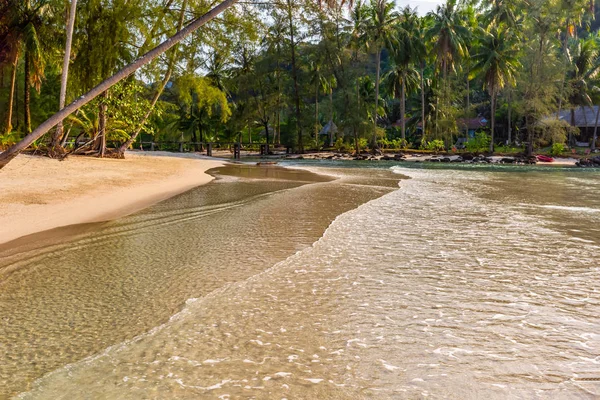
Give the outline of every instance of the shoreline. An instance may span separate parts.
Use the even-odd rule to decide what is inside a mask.
[[[215,179],[205,171],[224,165],[225,161],[205,158],[195,155],[179,156],[164,152],[142,153],[128,152],[125,160],[106,159],[72,156],[63,162],[43,157],[20,155],[0,173],[0,245],[33,234],[70,225],[108,221],[128,215],[198,186],[205,184]]]
[[[27,244],[2,250],[0,245],[0,272],[7,272],[3,276],[3,292],[0,296],[0,313],[16,317],[0,330],[0,335],[10,339],[13,347],[0,349],[0,357],[16,362],[0,368],[0,388],[0,396],[22,394],[38,386],[37,379],[63,367],[101,353],[111,346],[126,342],[168,322],[191,298],[201,298],[223,287],[248,280],[314,244],[338,216],[398,188],[399,175],[386,170],[367,174],[362,170],[342,170],[344,178],[336,178],[304,170],[282,167],[261,167],[243,164],[230,164],[210,172],[221,182],[202,186],[154,206],[148,211],[115,220],[109,224],[92,225],[88,231],[76,232],[58,230],[37,234],[29,239],[34,248]],[[41,354],[37,365],[19,364],[21,359],[29,358]],[[49,235],[47,250],[39,251],[46,239],[39,236]],[[94,304],[81,313],[81,302]],[[289,224],[291,209],[296,218]],[[114,257],[112,249],[118,249],[119,257]],[[19,315],[36,315],[33,320]]]

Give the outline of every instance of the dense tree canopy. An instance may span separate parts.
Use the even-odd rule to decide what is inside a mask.
[[[442,142],[448,149],[467,132],[464,122],[477,116],[490,122],[480,130],[490,134],[490,145],[545,146],[578,134],[565,123],[549,124],[548,119],[562,111],[591,106],[600,100],[598,74],[600,67],[600,38],[593,8],[588,1],[536,0],[448,1],[426,16],[387,0],[326,3],[297,0],[269,2],[240,2],[136,72],[64,121],[58,143],[71,150],[74,140],[89,143],[82,151],[104,153],[105,146],[123,149],[140,141],[196,142],[192,149],[200,149],[204,142],[264,142],[298,149],[330,147],[351,150],[387,147],[429,148]],[[70,2],[51,0],[0,0],[0,149],[14,144],[57,110]],[[203,0],[81,0],[77,1],[66,96],[67,104],[181,29],[187,23],[218,4]],[[37,147],[49,145],[53,130],[36,142]],[[334,125],[338,128],[335,137],[321,128]]]

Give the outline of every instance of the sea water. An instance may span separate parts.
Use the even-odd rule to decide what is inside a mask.
[[[562,169],[448,169],[408,168],[393,165],[385,168],[403,178],[397,188],[337,217],[318,241],[284,260],[258,270],[249,277],[224,284],[202,296],[192,298],[166,322],[142,334],[56,370],[34,383],[21,398],[261,398],[347,399],[368,398],[592,398],[600,396],[600,197],[600,173]],[[368,176],[375,173],[368,169],[346,173]]]

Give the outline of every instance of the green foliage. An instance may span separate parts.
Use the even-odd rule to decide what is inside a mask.
[[[488,150],[490,143],[491,139],[487,133],[483,132],[477,132],[474,138],[471,138],[467,141],[466,146],[467,151],[472,152],[483,152]]]
[[[563,120],[559,120],[551,117],[540,120],[534,127],[535,135],[539,146],[544,147],[550,144],[563,143],[567,140],[568,135],[573,135],[577,136],[579,132],[578,128],[572,126],[567,122]]]
[[[565,151],[566,149],[563,143],[554,143],[550,151],[550,154],[554,156],[558,156],[562,155]]]
[[[399,138],[390,140],[386,138],[382,138],[379,143],[385,149],[407,149],[408,147],[408,141],[405,139]]]
[[[228,141],[268,140],[258,135],[267,126],[270,133],[281,132],[281,137],[269,137],[269,142],[295,143],[303,131],[305,143],[313,143],[318,129],[332,119],[343,137],[335,143],[338,150],[358,139],[360,148],[366,148],[374,136],[383,148],[406,148],[410,144],[400,139],[387,139],[383,131],[402,119],[412,146],[439,151],[451,146],[459,132],[458,117],[494,116],[498,143],[507,139],[506,130],[510,102],[513,139],[542,146],[563,142],[577,131],[551,116],[570,107],[587,107],[600,101],[600,38],[594,25],[585,26],[580,0],[571,3],[534,0],[527,2],[486,2],[479,4],[450,0],[422,18],[408,7],[398,11],[391,0],[371,0],[355,3],[350,13],[340,7],[322,8],[313,2],[284,1],[262,6],[233,7],[179,45],[110,89],[108,99],[97,99],[72,118],[76,130],[93,136],[100,102],[107,103],[110,138],[121,140],[136,130],[148,110],[157,85],[167,76],[168,83],[142,132],[165,141],[206,139]],[[7,98],[14,98],[13,132],[26,132],[24,109],[31,108],[33,128],[56,111],[64,42],[64,18],[68,4],[55,0],[0,0],[0,67],[4,68],[4,81],[0,91],[0,122],[7,132]],[[85,0],[78,5],[67,98],[74,99],[176,32],[180,15],[185,19],[205,13],[211,5],[205,2],[163,2],[136,0]],[[469,151],[485,151],[491,140],[484,134],[468,142]],[[32,90],[30,107],[23,104],[26,88],[41,88],[39,95]],[[0,146],[11,145],[20,135],[14,133],[2,137]],[[9,94],[12,66],[16,65],[16,93]],[[423,117],[426,128],[421,139],[415,126]],[[500,147],[501,152],[512,152],[520,149]],[[30,68],[26,83],[25,60]],[[380,80],[376,71],[380,62]]]
[[[334,147],[337,152],[341,152],[346,151],[348,146],[345,145],[343,138],[341,138],[341,137],[337,139],[334,144]]]
[[[21,136],[18,131],[14,130],[4,135],[0,135],[0,150],[6,149],[8,147],[13,145],[13,144],[17,143]]]
[[[435,151],[441,151],[445,150],[445,145],[443,141],[438,139],[429,142],[424,146],[426,150]]]
[[[495,148],[495,152],[502,154],[513,154],[518,153],[523,151],[523,148],[507,145],[504,145],[500,146],[496,146]]]
[[[368,139],[363,137],[359,139],[358,144],[360,149],[363,150],[367,148],[369,144],[369,140]]]

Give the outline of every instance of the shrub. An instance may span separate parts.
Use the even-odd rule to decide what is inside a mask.
[[[562,154],[565,150],[565,146],[561,143],[554,143],[550,151],[550,154],[554,156],[558,156]]]
[[[338,152],[342,152],[346,150],[346,147],[344,143],[343,138],[338,138],[335,143],[334,146],[335,150]]]
[[[472,152],[479,152],[488,151],[491,139],[485,132],[476,132],[475,137],[466,142],[466,147],[467,151]]]
[[[444,142],[442,140],[436,139],[437,140],[433,140],[427,143],[426,148],[427,150],[434,151],[443,151],[445,148]]]
[[[366,138],[359,138],[358,142],[359,146],[360,149],[363,150],[367,148],[369,144],[369,140]]]
[[[9,133],[4,135],[0,135],[0,150],[5,149],[9,147],[18,142],[20,138],[20,134],[16,131],[15,132],[14,130]]]
[[[408,148],[408,143],[406,139],[401,139],[394,139],[392,142],[392,147],[395,149],[404,149]]]

